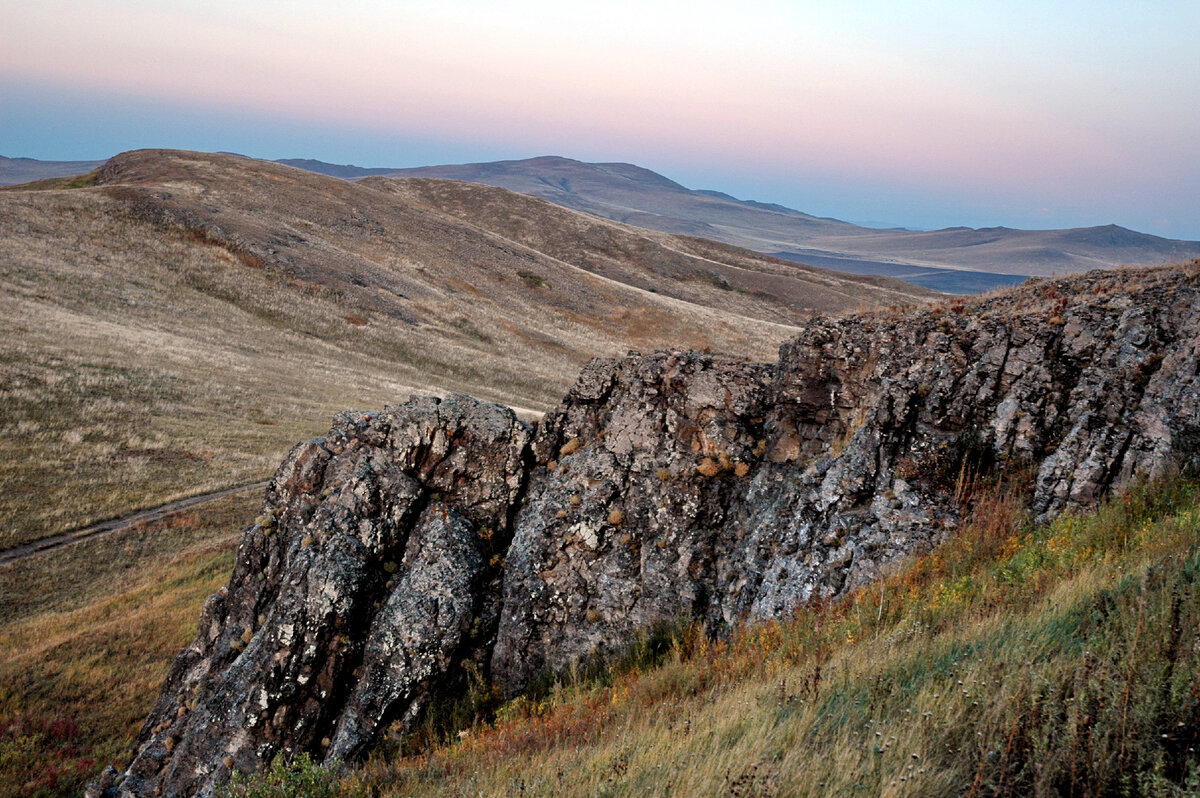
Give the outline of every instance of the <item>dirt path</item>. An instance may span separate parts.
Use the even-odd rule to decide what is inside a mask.
[[[55,549],[133,526],[139,522],[154,521],[213,500],[239,493],[264,489],[269,482],[261,481],[174,501],[155,508],[149,508],[121,518],[113,519],[87,527],[0,551],[0,565],[22,560],[35,554]]]

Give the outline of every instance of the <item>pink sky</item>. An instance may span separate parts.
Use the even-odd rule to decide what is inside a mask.
[[[920,226],[952,225],[1071,226],[1113,222],[1160,234],[1200,239],[1200,204],[1193,198],[1200,173],[1199,3],[1166,1],[1138,11],[1122,3],[970,4],[944,2],[856,4],[853,11],[795,2],[590,4],[446,2],[378,3],[179,2],[44,0],[7,9],[0,43],[0,155],[51,158],[103,158],[122,148],[170,146],[392,166],[551,154],[639,163],[685,183],[844,218]]]

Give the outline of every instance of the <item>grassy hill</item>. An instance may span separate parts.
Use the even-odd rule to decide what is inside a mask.
[[[634,641],[627,656],[504,704],[483,684],[427,715],[417,733],[395,739],[363,765],[333,778],[312,767],[284,771],[283,780],[315,779],[347,796],[942,795],[1195,795],[1200,786],[1200,486],[1193,478],[1174,477],[1044,527],[1032,528],[1016,493],[996,485],[973,496],[973,520],[943,546],[879,583],[835,603],[808,607],[789,622],[746,628],[729,641],[714,643],[686,624]],[[0,625],[0,737],[0,797],[72,795],[132,741],[175,651],[192,637],[198,605],[226,579],[244,498],[115,537],[74,546],[69,559],[26,561],[0,591],[14,609]]]
[[[358,185],[233,156],[143,151],[120,157],[90,176],[0,192],[0,305],[11,324],[0,346],[0,548],[147,505],[267,476],[291,444],[327,429],[329,416],[347,407],[377,407],[415,392],[465,391],[535,413],[556,401],[587,357],[661,345],[711,346],[765,361],[818,299],[840,309],[920,300],[887,281],[844,280],[708,242],[641,232],[479,186],[373,178]],[[881,583],[835,604],[808,608],[789,623],[756,627],[716,644],[685,624],[638,641],[626,657],[504,705],[486,683],[428,716],[418,734],[398,738],[340,781],[345,795],[1120,795],[1188,795],[1200,790],[1200,486],[1179,476],[1042,528],[1031,527],[1016,494],[998,485],[973,497],[974,521],[942,547]],[[109,761],[123,761],[174,655],[192,636],[203,599],[227,580],[237,535],[255,514],[259,497],[245,494],[0,569],[0,797],[73,795]]]
[[[922,301],[926,295],[905,286],[799,269],[813,289],[781,300],[736,277],[774,274],[781,264],[760,256],[639,231],[506,195],[542,238],[521,237],[498,216],[474,221],[464,215],[466,206],[504,208],[506,194],[482,187],[479,200],[460,185],[445,189],[458,206],[440,208],[430,186],[362,185],[234,156],[145,150],[120,156],[90,174],[0,190],[0,307],[10,323],[0,345],[0,549],[178,498],[266,478],[293,444],[326,430],[332,414],[351,407],[377,408],[415,393],[467,392],[534,415],[557,401],[588,357],[673,345],[714,348],[764,361],[810,312]],[[122,760],[171,659],[192,633],[200,603],[228,576],[236,534],[254,517],[260,497],[241,494],[155,522],[0,567],[0,795],[71,795],[106,762]],[[595,233],[594,241],[569,242],[562,226]]]
[[[594,240],[515,240],[497,216],[473,220],[460,208],[452,212],[391,185],[358,184],[237,156],[143,150],[117,157],[97,173],[0,191],[0,308],[13,323],[0,346],[0,518],[0,549],[57,533],[146,506],[267,477],[293,443],[320,433],[336,411],[403,400],[410,394],[459,391],[535,413],[557,402],[579,367],[590,357],[672,345],[715,348],[766,361],[808,312],[920,300],[923,294],[902,284],[841,278],[831,273],[795,269],[789,295],[736,277],[773,280],[780,263],[732,249],[684,254],[701,246],[584,217],[491,188],[454,186],[453,194],[466,204],[517,207],[541,230],[559,229],[566,213],[577,228],[600,232]]]

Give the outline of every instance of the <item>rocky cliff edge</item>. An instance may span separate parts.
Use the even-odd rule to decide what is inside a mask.
[[[868,583],[907,556],[935,545],[961,521],[963,484],[988,473],[1023,474],[1041,518],[1094,501],[1133,479],[1200,459],[1200,266],[1200,260],[1178,268],[1096,273],[1073,279],[1033,281],[1003,295],[915,310],[815,321],[781,348],[778,364],[763,366],[674,350],[589,363],[560,405],[533,428],[504,408],[465,397],[417,398],[376,413],[342,413],[326,437],[293,448],[268,488],[261,516],[244,532],[231,581],[204,606],[196,639],[177,657],[124,774],[109,769],[90,795],[210,795],[233,770],[254,771],[278,753],[309,752],[319,759],[352,760],[368,751],[390,727],[409,725],[433,696],[481,674],[513,696],[541,675],[582,660],[620,651],[635,633],[684,619],[701,619],[712,635],[725,634],[734,624],[784,617],[806,602],[834,597]]]

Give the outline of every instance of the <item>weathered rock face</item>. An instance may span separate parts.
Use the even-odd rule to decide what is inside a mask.
[[[249,773],[279,752],[305,750],[345,759],[362,753],[391,721],[413,716],[449,667],[487,652],[486,619],[499,609],[485,599],[498,593],[499,568],[491,561],[509,537],[510,517],[521,492],[530,431],[505,408],[462,398],[420,399],[373,414],[342,414],[327,437],[294,448],[266,492],[263,514],[242,539],[230,584],[205,604],[196,640],[179,655],[142,735],[139,750],[120,786],[121,794],[207,795],[236,768]]]
[[[389,723],[411,719],[433,687],[455,677],[469,659],[511,694],[541,673],[589,656],[619,650],[639,631],[684,618],[700,618],[714,635],[745,619],[782,618],[806,602],[865,585],[903,557],[937,542],[960,521],[959,490],[972,474],[998,469],[1031,475],[1033,505],[1042,517],[1093,501],[1132,478],[1200,458],[1200,263],[1184,268],[1116,273],[1033,283],[1000,297],[907,313],[815,322],[782,348],[777,366],[754,365],[675,351],[590,363],[562,404],[532,431],[503,409],[462,397],[417,400],[376,414],[343,414],[327,438],[294,449],[269,489],[262,519],[246,532],[230,586],[206,605],[197,639],[177,660],[120,789],[134,795],[205,793],[233,767],[250,771],[281,749],[351,759],[370,747]]]
[[[800,337],[784,344],[774,370],[673,352],[589,365],[562,405],[541,424],[533,445],[537,462],[507,558],[504,603],[491,674],[513,694],[540,672],[593,652],[620,649],[635,631],[683,617],[702,617],[714,633],[744,619],[783,618],[811,599],[832,597],[874,580],[889,563],[937,542],[959,522],[961,483],[984,469],[1034,470],[1034,509],[1044,516],[1093,500],[1137,474],[1154,474],[1179,454],[1195,453],[1200,407],[1200,295],[1195,270],[1125,274],[1141,283],[1130,292],[1119,275],[1040,283],[986,302],[909,313],[813,322]]]
[[[764,419],[769,407],[772,377],[769,367],[719,361],[709,357],[673,352],[589,364],[561,406],[541,423],[533,446],[539,467],[534,470],[506,563],[503,614],[493,661],[493,675],[512,693],[545,668],[626,646],[634,633],[664,622],[710,614],[719,566],[728,547],[728,527],[746,495],[749,471],[761,453]]]

